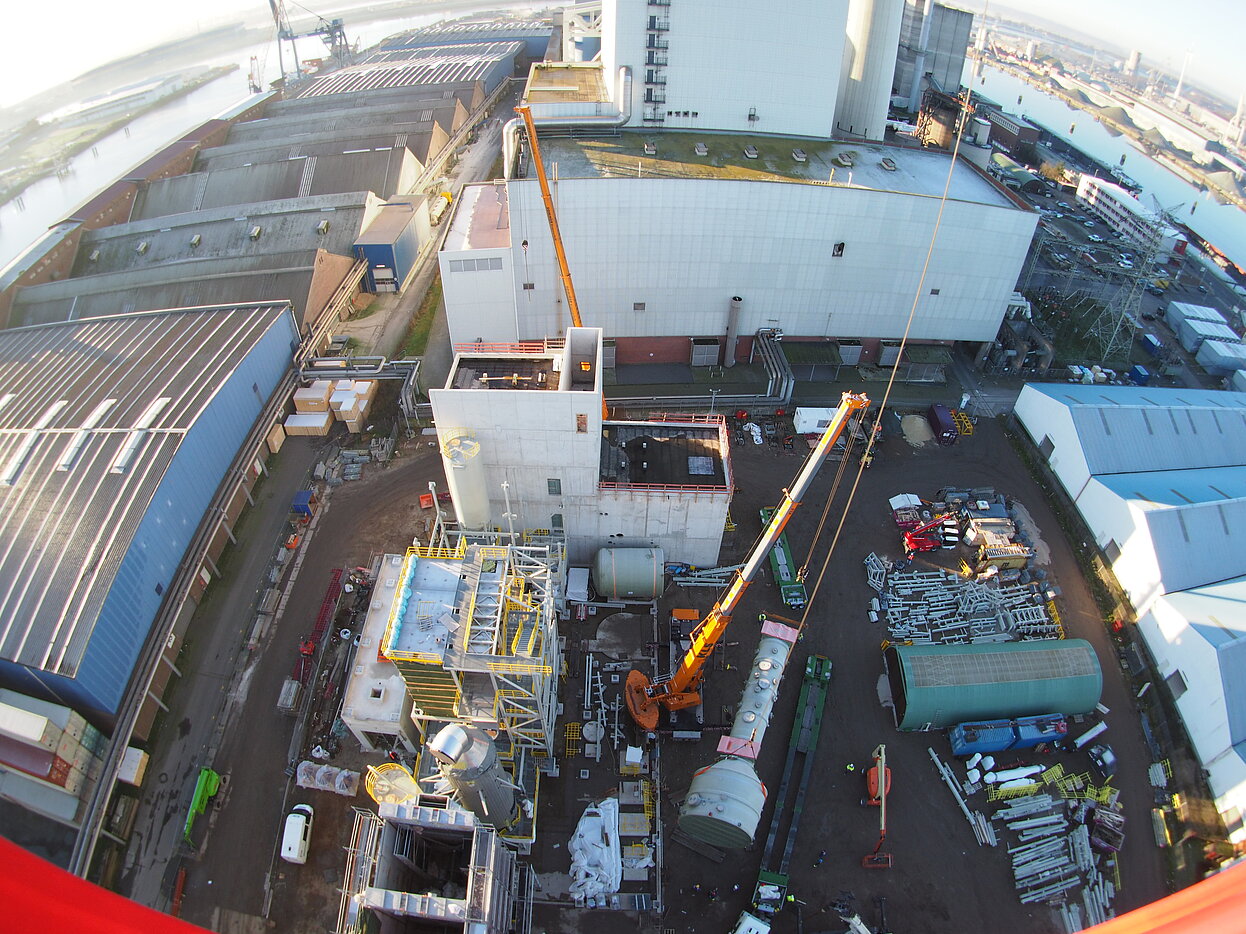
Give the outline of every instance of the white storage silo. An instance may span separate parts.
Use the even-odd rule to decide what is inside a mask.
[[[470,432],[462,430],[450,430],[443,435],[441,448],[447,481],[459,523],[464,529],[481,529],[488,525],[490,513],[485,468],[480,456],[481,446]]]
[[[873,140],[882,140],[885,132],[905,0],[849,0],[847,31],[835,118],[836,132]]]

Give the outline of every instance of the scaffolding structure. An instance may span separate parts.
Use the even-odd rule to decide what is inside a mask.
[[[515,545],[493,535],[491,541],[472,541],[462,534],[453,545],[408,549],[381,650],[398,667],[413,701],[412,718],[425,736],[431,735],[437,724],[456,720],[498,733],[499,751],[504,759],[531,756],[541,771],[555,772],[554,749],[558,675],[562,668],[562,651],[557,629],[559,582],[565,571],[565,552],[560,543],[536,538]]]

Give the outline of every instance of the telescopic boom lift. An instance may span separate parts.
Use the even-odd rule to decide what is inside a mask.
[[[845,393],[833,417],[793,483],[774,512],[761,537],[733,581],[706,617],[692,633],[690,646],[675,672],[667,679],[655,681],[639,670],[632,670],[627,677],[625,696],[629,712],[637,724],[645,730],[656,730],[661,706],[673,711],[700,704],[699,689],[704,676],[704,667],[731,620],[732,615],[815,478],[828,452],[840,435],[852,414],[869,406],[869,399],[865,395]]]

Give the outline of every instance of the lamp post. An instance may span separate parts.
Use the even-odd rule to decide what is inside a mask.
[[[711,399],[711,404],[710,413],[711,415],[715,413],[716,398],[718,393],[722,390],[719,389],[710,389]]]

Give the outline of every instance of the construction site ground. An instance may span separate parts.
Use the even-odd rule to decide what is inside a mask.
[[[899,734],[879,698],[883,627],[867,620],[870,591],[862,561],[869,552],[898,558],[900,542],[885,501],[899,491],[930,497],[941,487],[993,487],[1025,505],[1050,552],[1049,578],[1061,588],[1060,609],[1067,632],[1093,642],[1105,676],[1103,703],[1111,709],[1109,737],[1122,763],[1117,779],[1128,819],[1117,911],[1148,903],[1166,893],[1164,859],[1152,840],[1149,815],[1153,795],[1145,772],[1151,761],[1114,647],[1044,496],[994,421],[980,420],[974,435],[949,448],[909,443],[892,417],[881,452],[861,481],[831,561],[816,593],[812,593],[853,475],[843,480],[809,565],[810,613],[788,671],[758,767],[764,783],[777,787],[806,654],[825,653],[834,663],[830,699],[791,869],[794,908],[777,916],[775,931],[798,931],[798,909],[806,932],[843,930],[843,924],[823,907],[851,892],[867,924],[877,924],[875,898],[884,896],[889,929],[899,932],[1014,931],[1018,934],[1055,930],[1047,908],[1019,904],[1004,849],[980,848],[925,751],[931,745],[947,760],[951,756],[943,734]],[[219,931],[276,930],[308,933],[334,929],[354,808],[374,806],[362,791],[356,799],[295,788],[284,772],[294,723],[274,712],[274,700],[318,609],[333,568],[350,568],[426,535],[428,513],[417,503],[429,480],[442,481],[441,462],[428,436],[415,434],[389,467],[366,467],[363,478],[333,490],[284,611],[246,684],[245,712],[227,733],[213,766],[231,779],[226,793],[196,830],[197,850],[179,862],[188,870],[181,916]],[[770,815],[767,808],[753,850],[730,854],[720,863],[673,841],[675,807],[694,771],[714,761],[719,732],[709,732],[697,743],[662,740],[658,807],[666,832],[662,915],[575,909],[565,895],[570,864],[566,845],[586,804],[620,788],[614,753],[607,744],[600,763],[579,755],[559,762],[560,775],[541,781],[538,840],[531,861],[539,877],[533,932],[729,931],[751,892]],[[800,468],[799,446],[747,445],[731,450],[737,489],[721,564],[742,560],[760,530],[759,507],[772,505]],[[746,597],[706,680],[706,724],[720,724],[737,697],[757,640],[757,613],[792,615],[780,603],[767,569]],[[646,607],[620,614],[607,610],[563,625],[569,653],[562,722],[581,718],[584,649],[596,639],[613,647],[600,660],[645,653],[654,628]],[[893,780],[886,848],[895,857],[892,870],[863,870],[860,860],[878,841],[877,810],[862,806],[864,766],[879,742],[886,742]],[[317,808],[310,858],[304,867],[285,864],[274,856],[283,814],[303,800]],[[787,529],[796,563],[804,563],[839,464],[828,462]],[[660,599],[660,619],[676,606],[708,611],[718,591],[671,586]],[[330,764],[360,770],[370,761],[347,736]],[[1082,772],[1085,758],[1052,753],[1049,758]],[[935,552],[918,558],[954,567],[954,552]],[[330,662],[349,646],[331,645]],[[310,441],[291,439],[292,455]],[[265,878],[271,883],[271,901],[265,905]]]
[[[1010,446],[999,423],[982,419],[973,435],[950,447],[910,444],[892,421],[880,454],[862,478],[832,558],[810,605],[804,635],[791,660],[757,769],[772,793],[777,786],[799,691],[799,675],[808,652],[828,655],[835,665],[826,714],[791,869],[793,908],[776,916],[775,931],[839,931],[845,926],[827,907],[849,894],[869,926],[878,925],[877,898],[885,898],[887,930],[898,932],[998,931],[1043,932],[1058,929],[1048,908],[1018,902],[1005,849],[981,847],[929,759],[928,746],[950,761],[950,749],[943,733],[899,733],[879,697],[883,625],[868,622],[869,589],[862,560],[870,552],[900,558],[900,536],[888,513],[887,498],[901,491],[931,498],[940,487],[992,487],[1023,504],[1036,523],[1050,557],[1047,576],[1061,588],[1059,607],[1067,632],[1094,644],[1104,675],[1103,704],[1111,709],[1108,735],[1122,763],[1116,779],[1128,819],[1116,911],[1120,913],[1166,895],[1165,862],[1151,832],[1152,789],[1145,774],[1151,760],[1114,645],[1044,495]],[[720,733],[707,732],[698,743],[663,740],[659,807],[667,833],[665,845],[665,911],[655,930],[726,932],[749,902],[770,818],[768,806],[753,849],[715,861],[698,848],[672,842],[676,806],[695,771],[713,762]],[[544,884],[539,896],[553,903],[569,863],[565,845],[585,804],[618,785],[609,751],[600,764],[578,756],[561,763],[562,776],[542,783],[541,835],[533,859]],[[780,447],[750,444],[732,449],[737,493],[731,509],[736,531],[727,535],[721,564],[742,560],[761,529],[759,508],[773,503],[796,474],[801,457]],[[720,724],[736,701],[757,640],[757,613],[793,616],[781,603],[767,568],[742,603],[705,685],[705,723]],[[884,742],[893,776],[886,845],[895,865],[889,870],[863,869],[860,862],[878,840],[878,810],[861,805],[870,753]],[[534,931],[602,934],[637,930],[636,917],[609,910],[568,910],[560,904],[538,905]],[[828,461],[787,532],[796,563],[804,563],[839,465]],[[583,656],[576,648],[598,637],[607,611],[569,625],[570,673],[564,694],[568,719],[579,717]],[[812,593],[856,471],[846,473],[810,561],[807,587]],[[678,606],[709,610],[717,591],[670,586],[661,599],[661,616]],[[1012,758],[1055,764],[1080,772],[1090,767],[1085,756],[1053,752],[1040,756],[1012,754]],[[956,568],[960,556],[951,550],[919,555],[915,564]],[[629,619],[637,648],[651,638],[648,614]],[[828,851],[820,866],[813,866],[820,850]]]

